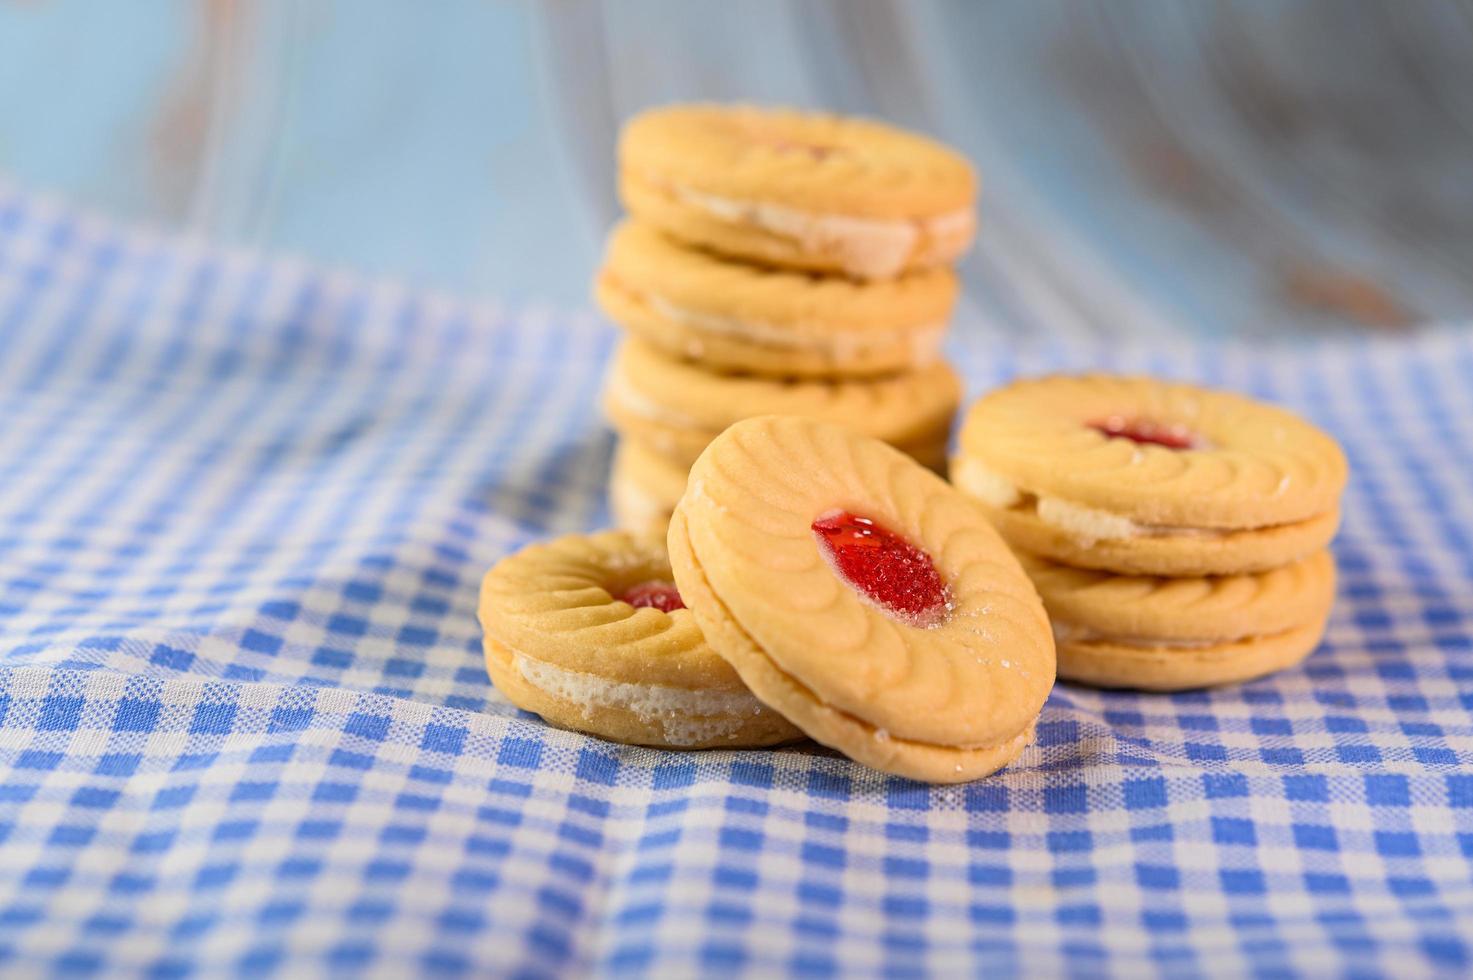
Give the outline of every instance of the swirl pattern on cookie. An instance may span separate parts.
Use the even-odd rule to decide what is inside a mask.
[[[889,279],[907,272],[950,264],[967,251],[975,232],[976,177],[966,159],[932,140],[878,122],[813,113],[742,106],[683,105],[650,110],[634,118],[624,127],[619,149],[621,197],[630,214],[676,237],[731,256],[791,268],[837,273],[864,280]]]
[[[604,395],[604,409],[614,427],[681,465],[689,466],[715,436],[737,420],[765,414],[798,415],[852,426],[858,431],[915,454],[927,465],[944,465],[945,445],[960,394],[960,380],[948,364],[941,363],[896,376],[875,379],[829,380],[780,380],[741,374],[717,374],[668,357],[641,341],[631,339],[620,346],[611,365]]]
[[[852,377],[890,373],[935,363],[958,289],[955,275],[945,268],[918,273],[890,281],[862,284],[840,277],[821,277],[720,259],[704,251],[679,246],[649,225],[627,221],[612,233],[594,293],[607,317],[670,356],[700,361],[716,369],[782,377]]]
[[[690,611],[684,608],[673,584],[668,560],[658,541],[621,532],[569,536],[529,547],[501,561],[483,578],[479,610],[488,672],[499,690],[517,706],[541,715],[553,724],[626,743],[681,748],[741,747],[779,744],[802,737],[787,721],[756,699],[731,667],[708,647]]]
[[[1053,639],[1040,601],[1017,562],[971,501],[897,451],[838,426],[797,418],[768,416],[735,424],[714,441],[697,462],[671,524],[669,542],[675,578],[713,648],[732,663],[749,687],[815,739],[875,768],[916,778],[949,782],[977,778],[1009,762],[1027,743],[1054,676]],[[887,553],[893,564],[862,588],[819,538],[836,514],[872,523],[899,542]],[[887,605],[863,588],[904,589],[911,547],[930,562],[944,587],[944,605],[918,618],[912,605]]]

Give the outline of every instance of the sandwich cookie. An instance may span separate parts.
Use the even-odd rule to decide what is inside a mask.
[[[539,714],[552,724],[624,743],[673,748],[745,747],[774,745],[802,737],[798,730],[747,691],[734,670],[709,648],[671,580],[671,570],[660,543],[621,532],[605,532],[584,536],[569,536],[527,548],[498,562],[482,580],[479,610],[488,672],[499,691],[518,707]]]
[[[1310,655],[1321,639],[1335,597],[1335,565],[1328,550],[1265,573],[1181,578],[1117,575],[1065,566],[1027,555],[1019,557],[1041,596],[1056,630],[1059,677],[1096,686],[1172,691],[1240,682],[1291,667]]]
[[[790,268],[842,274],[862,280],[889,279],[911,271],[951,264],[967,250],[975,234],[976,177],[965,158],[932,140],[878,122],[820,114],[745,106],[684,105],[652,110],[635,117],[624,128],[619,148],[620,194],[630,214],[676,237],[733,257]]]
[[[766,416],[737,423],[716,438],[693,467],[687,490],[671,520],[669,542],[674,579],[712,648],[731,663],[754,694],[815,739],[875,769],[931,782],[959,782],[983,776],[1009,763],[1028,745],[1056,672],[1053,636],[1041,602],[1018,562],[972,501],[897,450],[839,426],[802,418]]]
[[[635,440],[623,439],[615,450],[609,488],[610,507],[616,526],[633,533],[654,536],[664,540],[671,514],[686,487],[687,468],[679,466]]]
[[[840,277],[820,277],[723,260],[709,253],[680,246],[650,226],[627,221],[613,232],[595,288],[597,302],[610,319],[671,357],[695,359],[712,369],[784,377],[849,377],[892,373],[935,364],[957,294],[956,276],[948,269],[936,269],[889,281],[864,284]]]
[[[799,415],[844,425],[898,447],[929,467],[943,468],[951,424],[962,389],[956,373],[944,362],[892,377],[839,381],[771,379],[747,375],[709,373],[687,362],[671,359],[642,341],[630,339],[620,346],[611,366],[603,404],[611,423],[625,437],[639,441],[680,466],[689,467],[710,441],[730,424],[745,418],[767,414]]]
[[[968,411],[950,473],[955,484],[984,503],[990,518],[1013,546],[1068,564],[1132,574],[1183,575],[1230,574],[1265,570],[1310,556],[1327,545],[1337,529],[1347,466],[1343,451],[1329,435],[1285,410],[1232,394],[1142,377],[1054,376],[1017,382],[984,396]]]

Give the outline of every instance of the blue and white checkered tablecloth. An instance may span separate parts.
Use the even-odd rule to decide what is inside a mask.
[[[1088,366],[1146,369],[1248,390],[1303,410],[1345,441],[1354,469],[1340,542],[1341,598],[1324,647],[1301,669],[1237,689],[1163,697],[1056,688],[1032,748],[1002,775],[963,787],[929,787],[879,775],[819,750],[684,754],[627,748],[551,729],[500,700],[483,675],[474,612],[478,578],[497,557],[539,536],[600,525],[610,438],[596,417],[596,388],[613,333],[589,317],[498,311],[111,226],[0,187],[0,938],[0,973],[186,973],[811,974],[1467,975],[1473,951],[1473,332],[1282,350],[1201,347],[1085,350],[1040,341],[1023,353],[962,336],[954,349],[975,391],[1019,372]]]

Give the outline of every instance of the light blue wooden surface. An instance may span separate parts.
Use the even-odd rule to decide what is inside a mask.
[[[0,2],[0,172],[113,213],[475,295],[582,307],[603,232],[614,218],[613,141],[619,121],[643,106],[676,99],[748,99],[875,114],[934,133],[966,150],[983,172],[982,239],[968,263],[965,321],[1003,336],[1038,330],[1085,334],[1251,334],[1390,328],[1473,314],[1473,7],[1455,0],[1187,3],[973,2],[570,0],[531,3],[262,0],[255,2]]]

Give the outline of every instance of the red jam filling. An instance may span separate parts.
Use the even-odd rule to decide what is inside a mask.
[[[1089,427],[1111,438],[1124,438],[1136,443],[1156,445],[1175,450],[1197,449],[1201,442],[1187,427],[1177,424],[1163,424],[1144,419],[1127,418],[1120,416],[1112,416],[1105,419],[1088,423]]]
[[[801,153],[806,154],[816,161],[821,161],[838,151],[837,147],[804,141],[791,140],[781,136],[759,133],[754,135],[754,139],[758,142],[763,143],[780,153]]]
[[[686,608],[684,603],[675,585],[669,581],[654,580],[633,585],[616,598],[637,608],[654,608],[667,613]]]
[[[792,152],[805,153],[815,161],[821,161],[836,152],[835,148],[812,144],[782,141],[776,145],[779,150],[785,152]]]
[[[869,519],[846,512],[836,511],[819,517],[811,526],[831,562],[845,581],[877,605],[914,625],[933,625],[944,616],[948,605],[947,590],[930,557],[900,536]]]

